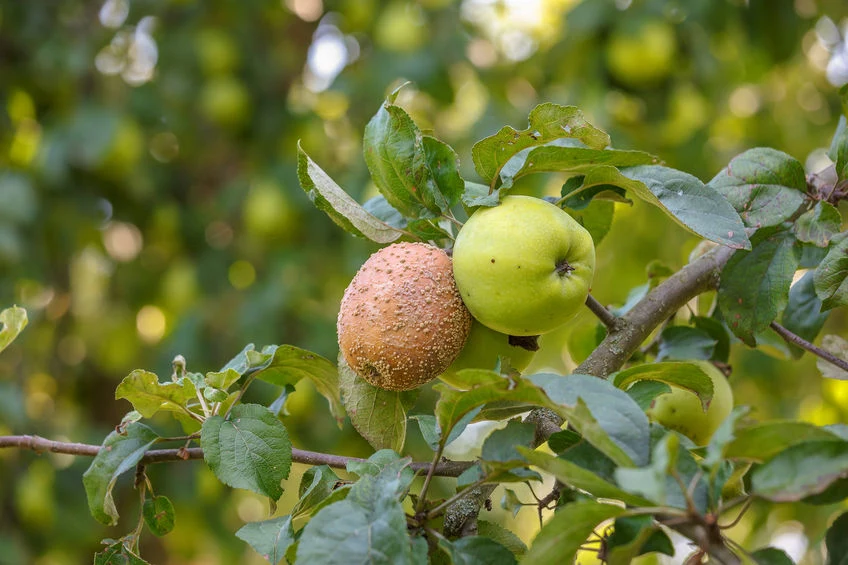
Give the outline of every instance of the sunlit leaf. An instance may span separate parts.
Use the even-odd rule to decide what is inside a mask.
[[[609,136],[588,123],[579,109],[573,106],[563,106],[551,103],[544,103],[533,109],[529,116],[529,127],[524,130],[518,131],[509,126],[505,126],[499,132],[476,143],[472,149],[472,156],[477,173],[489,184],[493,180],[508,161],[524,149],[545,144],[555,139],[572,138],[579,140],[591,149],[603,149],[609,145]]]
[[[812,244],[818,247],[827,247],[833,236],[841,231],[842,218],[837,208],[826,202],[821,201],[816,203],[815,207],[802,215],[795,221],[793,228],[796,238],[800,241]]]
[[[613,382],[617,388],[627,389],[629,385],[638,381],[650,380],[662,382],[672,386],[689,390],[698,396],[705,411],[713,397],[713,383],[711,377],[697,363],[679,362],[662,362],[637,365],[618,372],[613,378]]]
[[[838,441],[840,437],[825,429],[806,422],[773,420],[735,430],[734,439],[724,447],[724,458],[743,459],[759,462],[769,459],[784,449],[793,445],[820,440],[827,440]]]
[[[132,403],[134,408],[146,418],[151,418],[158,410],[182,411],[188,400],[196,398],[196,387],[188,377],[181,377],[178,382],[169,382],[161,383],[156,374],[140,369],[136,369],[123,379],[116,389],[115,394],[115,399],[127,399]]]
[[[329,177],[298,145],[298,176],[301,186],[318,209],[323,211],[338,225],[346,231],[355,235],[369,239],[378,243],[389,243],[396,240],[402,236],[402,232],[388,225],[369,213]]]
[[[10,343],[14,340],[27,325],[28,319],[26,309],[14,306],[0,311],[0,325],[2,325],[2,329],[0,329],[0,352],[7,348]]]
[[[257,368],[256,378],[278,386],[295,385],[303,378],[310,380],[317,390],[328,402],[332,413],[340,428],[345,416],[345,412],[340,398],[339,381],[339,374],[333,363],[321,356],[309,351],[291,345],[267,346],[262,353],[271,357]]]

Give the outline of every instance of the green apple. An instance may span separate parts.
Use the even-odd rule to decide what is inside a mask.
[[[725,375],[711,363],[704,361],[696,362],[711,379],[714,387],[713,397],[706,411],[703,410],[700,399],[693,392],[672,386],[672,392],[658,396],[646,412],[651,419],[669,429],[679,432],[700,446],[706,445],[723,420],[728,417],[733,407],[733,394]]]
[[[539,335],[555,329],[569,320],[586,301],[594,273],[595,253],[593,241],[588,231],[562,209],[544,200],[527,196],[507,196],[498,206],[478,209],[464,225],[457,236],[453,252],[454,275],[463,300],[473,316],[484,325],[501,333],[517,336]]]
[[[536,352],[521,346],[510,344],[510,336],[495,331],[474,320],[466,342],[459,355],[445,372],[439,378],[443,381],[458,388],[464,388],[462,384],[453,378],[457,371],[470,368],[483,369],[495,369],[499,357],[507,359],[511,368],[522,372],[529,364]]]
[[[653,86],[665,79],[674,69],[677,52],[677,41],[674,26],[662,21],[651,21],[632,27],[627,23],[614,30],[606,49],[606,60],[609,71],[618,81],[635,88],[641,88]]]

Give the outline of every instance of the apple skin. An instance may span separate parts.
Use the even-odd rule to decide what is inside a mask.
[[[513,336],[539,335],[553,330],[567,322],[585,302],[593,277],[595,262],[595,251],[591,234],[562,209],[542,199],[526,196],[506,196],[499,206],[478,209],[468,220],[458,234],[453,251],[454,275],[463,300],[474,318],[493,330]]]
[[[713,364],[706,361],[696,362],[710,377],[713,383],[714,391],[713,397],[706,412],[702,408],[700,400],[695,394],[682,388],[672,387],[672,392],[658,396],[646,412],[649,418],[669,429],[679,432],[700,446],[706,445],[723,420],[727,418],[732,410],[734,401],[732,391],[727,379]]]
[[[472,325],[466,342],[459,355],[445,372],[438,377],[447,384],[460,388],[464,387],[458,382],[454,381],[453,377],[457,371],[470,368],[494,370],[499,356],[508,359],[510,367],[521,372],[530,364],[536,352],[520,346],[514,346],[509,343],[509,336],[495,331],[483,325],[476,320],[472,320]]]

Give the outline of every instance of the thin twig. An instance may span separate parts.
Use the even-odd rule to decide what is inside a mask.
[[[416,507],[416,514],[422,512],[426,503],[426,495],[430,485],[435,469],[441,458],[445,445],[446,441],[440,441],[437,449],[434,455],[433,461],[428,471],[420,493]]]
[[[18,436],[0,436],[0,448],[16,448],[27,449],[40,453],[49,452],[91,457],[96,456],[102,447],[98,445],[54,441],[33,435],[20,435]],[[331,467],[344,469],[349,462],[363,462],[367,460],[361,458],[335,455],[292,448],[292,458],[294,462],[310,465],[327,465]],[[140,462],[145,464],[174,461],[203,459],[203,452],[201,448],[163,449],[147,451]],[[431,472],[434,476],[457,477],[475,463],[469,461],[446,461],[437,463],[434,469],[431,464],[424,462],[415,462],[410,465],[413,470]]]
[[[725,525],[719,525],[718,527],[721,529],[729,529],[733,527],[738,524],[745,514],[750,507],[753,501],[753,497],[749,497],[745,502],[743,507],[735,519],[729,523]]]
[[[787,342],[795,345],[829,362],[844,371],[848,371],[848,362],[814,345],[808,341],[792,332],[776,322],[771,322],[770,327],[781,337]]]
[[[488,477],[485,477],[464,488],[460,491],[434,508],[427,512],[426,519],[430,520],[438,516],[449,506],[456,501],[466,496],[476,488],[490,480]]]
[[[598,301],[589,293],[586,300],[586,305],[592,312],[609,330],[613,330],[617,329],[621,319],[615,315]]]

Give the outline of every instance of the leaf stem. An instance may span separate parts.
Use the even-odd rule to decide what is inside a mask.
[[[232,403],[231,403],[223,417],[226,420],[234,406],[239,403],[241,399],[250,385],[255,379],[260,370],[258,367],[254,367],[245,372],[246,378],[236,397]]]
[[[808,341],[792,332],[778,323],[773,321],[770,326],[777,334],[787,342],[795,345],[825,360],[844,371],[848,371],[848,362],[835,356],[829,352],[814,345]]]

